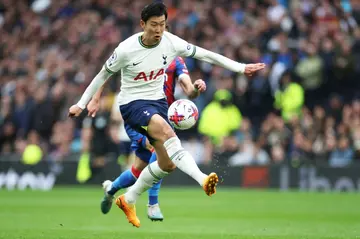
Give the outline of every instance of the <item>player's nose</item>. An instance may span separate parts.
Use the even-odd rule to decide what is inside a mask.
[[[160,26],[156,26],[155,31],[157,34],[161,33],[161,27]]]

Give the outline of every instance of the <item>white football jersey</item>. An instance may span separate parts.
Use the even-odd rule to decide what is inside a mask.
[[[117,99],[119,105],[123,105],[135,100],[157,100],[165,97],[163,88],[164,84],[164,78],[165,72],[170,63],[178,56],[187,57],[193,57],[196,51],[196,47],[182,39],[168,32],[164,32],[162,39],[157,45],[151,46],[147,46],[142,43],[141,37],[143,33],[137,33],[120,43],[111,56],[106,62],[105,65],[106,70],[111,73],[121,72],[121,90]]]

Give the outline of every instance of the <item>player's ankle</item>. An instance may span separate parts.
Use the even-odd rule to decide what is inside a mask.
[[[158,196],[149,196],[149,205],[152,206],[158,204]]]

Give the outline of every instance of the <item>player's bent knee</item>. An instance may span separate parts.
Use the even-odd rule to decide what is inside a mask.
[[[174,163],[171,161],[162,162],[158,161],[159,165],[159,166],[163,171],[170,172],[174,171],[176,167]]]
[[[174,131],[171,127],[160,115],[156,114],[150,119],[150,121],[148,127],[148,132],[150,136],[156,140],[161,141],[162,143],[172,137],[175,137],[176,135]]]
[[[175,137],[176,135],[173,129],[166,123],[166,125],[164,125],[164,142],[170,138]]]

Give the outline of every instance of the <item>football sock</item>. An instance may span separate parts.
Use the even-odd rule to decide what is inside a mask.
[[[141,172],[141,171],[133,167],[132,168],[125,171],[120,174],[120,176],[113,181],[111,188],[107,193],[110,195],[115,195],[116,192],[123,188],[126,188],[134,184],[139,176]]]
[[[158,204],[158,197],[161,184],[162,180],[160,180],[160,181],[152,186],[148,191],[149,201],[148,199],[149,205],[153,205]],[[150,159],[149,163],[153,163],[154,162],[157,160],[156,153],[152,153],[152,155]]]
[[[164,145],[168,154],[170,158],[177,167],[178,168],[182,171],[187,174],[195,180],[202,186],[205,178],[207,177],[207,175],[201,172],[191,154],[185,150],[184,150],[178,137],[172,137],[165,142]]]
[[[157,161],[155,161],[147,166],[141,173],[140,176],[133,186],[125,193],[125,200],[127,203],[134,204],[136,203],[136,201],[140,195],[155,184],[159,182],[162,178],[169,174],[168,173],[168,172],[163,171],[159,166]]]

